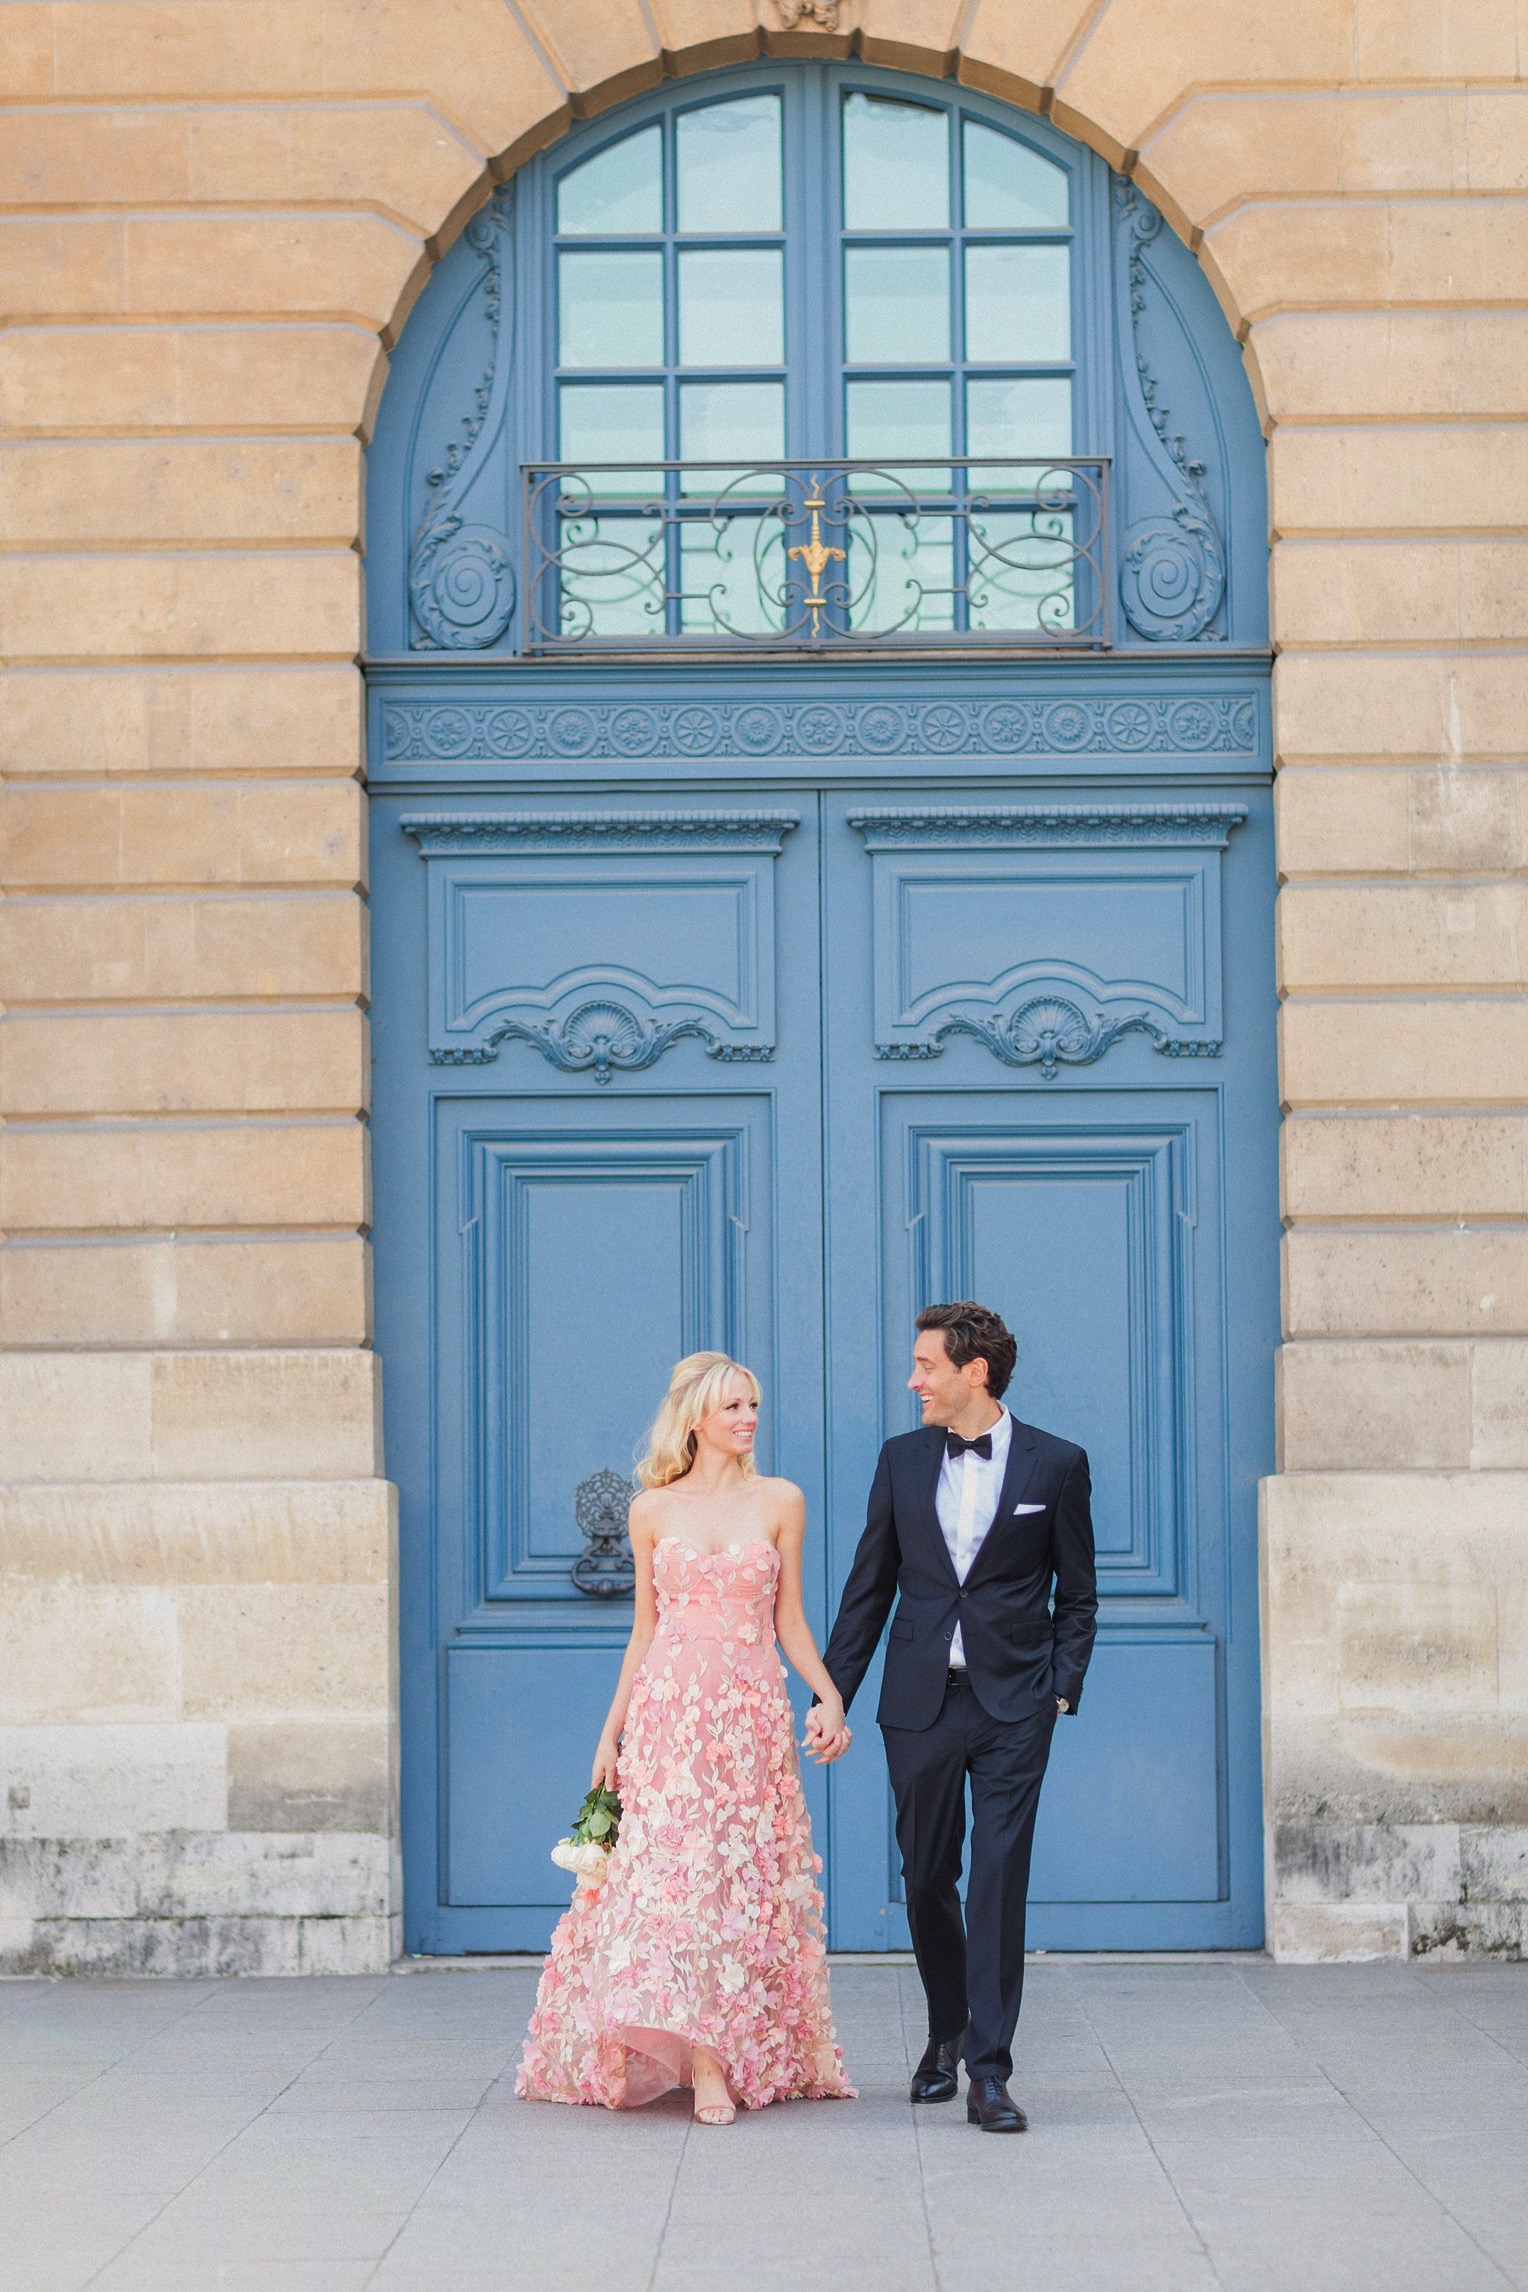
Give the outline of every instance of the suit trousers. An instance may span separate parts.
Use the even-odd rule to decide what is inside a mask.
[[[1056,1718],[1051,1698],[1030,1717],[1007,1723],[989,1716],[966,1681],[948,1686],[939,1717],[925,1730],[882,1727],[896,1811],[912,1945],[928,2002],[930,2034],[941,2042],[955,2037],[971,2022],[965,2057],[968,2075],[1008,2078],[1023,1986],[1026,1907],[1034,1823]],[[966,1777],[970,1778],[972,1821],[970,1866],[964,1919],[957,1889],[966,1832]]]

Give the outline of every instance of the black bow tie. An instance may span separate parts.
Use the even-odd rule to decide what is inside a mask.
[[[953,1431],[947,1431],[947,1454],[952,1461],[970,1451],[984,1460],[990,1460],[993,1454],[991,1430],[969,1441]]]

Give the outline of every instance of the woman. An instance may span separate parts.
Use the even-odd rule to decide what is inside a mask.
[[[602,1887],[579,1891],[552,1938],[517,2085],[523,2097],[628,2107],[691,2083],[697,2122],[730,2125],[737,2109],[794,2097],[853,2097],[832,2030],[819,1888],[778,1644],[822,1703],[823,1759],[837,1758],[850,1741],[841,1700],[820,1659],[802,1603],[803,1493],[790,1482],[757,1474],[753,1455],[761,1391],[752,1373],[720,1353],[696,1353],[677,1364],[637,1473],[643,1486],[629,1513],[636,1568],[635,1618],[618,1685],[594,1758],[592,1780],[622,1794],[621,1831]]]

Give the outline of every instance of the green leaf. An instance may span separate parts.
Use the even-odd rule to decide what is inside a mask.
[[[620,1796],[601,1785],[592,1788],[585,1796],[569,1829],[574,1845],[592,1842],[613,1842],[622,1812]]]

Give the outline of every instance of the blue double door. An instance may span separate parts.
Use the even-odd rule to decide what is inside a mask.
[[[623,1479],[677,1356],[717,1346],[753,1364],[766,1391],[760,1460],[808,1493],[807,1605],[821,1636],[854,1551],[879,1441],[917,1421],[905,1387],[915,1310],[928,1299],[977,1295],[1003,1312],[1019,1338],[1016,1413],[1087,1445],[1095,1482],[1103,1625],[1082,1713],[1059,1731],[1036,1842],[1034,1939],[1049,1948],[1245,1946],[1260,1938],[1254,1483],[1268,1463],[1275,1223],[1267,796],[1258,784],[1036,798],[1018,784],[765,782],[574,790],[376,788],[374,866],[378,1306],[390,1472],[400,1485],[408,1946],[442,1953],[543,1947],[568,1891],[547,1855],[578,1802],[629,1624],[629,1604],[580,1592],[571,1571]],[[905,1947],[907,1934],[870,1678],[851,1757],[809,1782],[837,1948]]]

